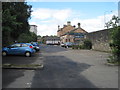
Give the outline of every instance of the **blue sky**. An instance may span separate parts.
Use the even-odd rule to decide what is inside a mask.
[[[83,18],[91,18],[95,16],[102,15],[103,15],[105,11],[109,11],[113,10],[111,11],[117,10],[118,6],[119,5],[115,2],[30,2],[28,3],[34,7],[32,8],[46,8],[57,9],[55,8],[60,9],[64,9],[68,8],[80,11],[81,13],[90,14],[86,16],[87,15],[84,16],[83,14]]]
[[[118,5],[118,3],[116,2],[28,2],[26,3],[32,5],[33,12],[32,13],[32,18],[29,20],[30,24],[36,24],[38,27],[38,35],[43,35],[41,36],[48,35],[56,35],[57,29],[57,25],[60,25],[62,29],[62,27],[63,25],[67,23],[67,21],[71,21],[72,26],[73,25],[78,25],[76,24],[80,22],[82,28],[89,32],[100,30],[104,28],[104,23],[108,21],[112,16],[113,15],[117,15]],[[95,25],[96,24],[98,25]]]

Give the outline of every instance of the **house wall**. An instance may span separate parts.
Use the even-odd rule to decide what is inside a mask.
[[[109,34],[109,30],[107,29],[99,31],[88,33],[86,35],[86,39],[87,39],[91,40],[92,44],[92,48],[93,50],[106,51],[111,51],[110,47],[109,46],[110,39]]]
[[[67,25],[63,25],[63,28],[60,28],[60,26],[58,26],[57,36],[60,37],[66,33],[76,28],[70,24],[72,23],[69,21],[68,20]]]
[[[59,44],[60,42],[60,40],[48,40],[47,39],[46,44],[51,44],[51,45],[55,44]]]
[[[80,37],[78,40],[78,37],[76,41],[75,39],[75,35],[69,34],[73,32],[74,33],[88,33],[80,27],[80,23],[78,23],[78,28],[76,28],[74,24],[74,26],[72,26],[70,20],[69,22],[68,20],[67,25],[63,25],[63,28],[60,28],[59,24],[58,27],[57,36],[60,37],[61,42],[63,43],[68,42],[72,42],[77,43],[75,42],[79,43],[81,39]]]
[[[74,26],[68,25],[70,26],[65,26],[62,30],[62,34],[64,34],[76,28],[72,27]]]

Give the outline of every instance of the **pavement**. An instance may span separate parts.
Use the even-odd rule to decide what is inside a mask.
[[[108,53],[95,51],[87,50],[75,50],[63,48],[59,46],[43,45],[40,46],[41,49],[42,50],[31,57],[17,56],[11,56],[3,57],[3,64],[7,64],[24,65],[29,64],[27,65],[38,64],[43,64],[45,68],[36,70],[18,69],[3,69],[3,88],[114,88],[118,88],[118,66],[110,66],[106,65],[106,60],[110,54]]]
[[[107,61],[108,58],[110,54],[108,53],[96,51],[88,50],[78,50],[66,49],[61,47],[55,46],[47,46],[42,48],[43,50],[42,55],[44,56],[45,60],[45,68],[48,69],[41,72],[43,72],[41,76],[41,77],[44,76],[41,81],[45,81],[44,84],[38,81],[35,81],[34,79],[32,87],[53,87],[60,88],[58,87],[67,88],[65,87],[72,88],[118,88],[118,66],[112,66],[106,65]],[[40,77],[39,73],[36,72],[35,77],[39,76]],[[54,85],[48,84],[51,83],[51,80]],[[47,76],[47,74],[49,74],[52,76]],[[39,82],[41,86],[38,86]]]
[[[34,71],[37,70],[42,70],[44,66],[43,62],[43,58],[40,51],[36,53],[30,57],[26,57],[21,55],[11,55],[4,57],[2,57],[2,65],[3,63],[2,67],[3,65],[2,74],[2,88],[30,88],[31,84],[30,84],[34,75]]]

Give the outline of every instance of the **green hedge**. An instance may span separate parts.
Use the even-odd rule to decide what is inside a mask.
[[[84,40],[83,44],[81,45],[74,45],[73,44],[72,49],[92,49],[92,44],[90,40]]]

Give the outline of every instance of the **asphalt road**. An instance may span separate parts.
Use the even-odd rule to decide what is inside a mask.
[[[116,66],[109,66],[105,64],[107,59],[109,55],[108,53],[98,52],[99,51],[81,50],[77,50],[67,49],[57,46],[51,46],[41,45],[41,51],[35,54],[35,55],[31,57],[17,56],[8,56],[3,58],[3,64],[5,63],[22,64],[41,63],[45,64],[44,65],[44,68],[41,70],[37,70],[9,69],[3,69],[3,88],[118,88],[118,67]]]
[[[33,70],[23,69],[11,69],[7,68],[9,69],[2,69],[2,88],[30,88],[32,79],[34,74],[34,70],[35,72],[34,68]],[[22,55],[18,55],[14,56],[16,55],[11,55],[4,57],[2,57],[2,63],[3,65],[6,64],[22,65],[30,65],[43,64],[43,58],[40,51],[36,53],[30,57],[26,57]]]

